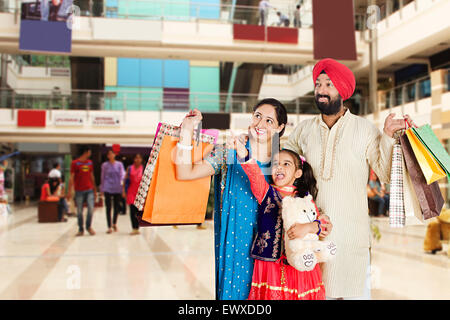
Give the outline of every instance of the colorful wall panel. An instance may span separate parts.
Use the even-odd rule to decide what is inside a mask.
[[[117,58],[113,57],[105,57],[104,61],[105,65],[104,71],[105,73],[105,86],[116,86],[117,84]]]
[[[115,110],[123,110],[125,102],[127,110],[158,110],[163,107],[170,109],[185,109],[190,105],[198,108],[203,111],[209,111],[216,112],[220,107],[219,95],[220,89],[220,70],[218,62],[175,60],[141,59],[131,58],[118,58],[114,60],[108,57],[105,61],[105,90],[113,92],[105,102],[105,108]],[[128,1],[106,0],[107,17],[118,17],[141,18],[145,16],[150,19],[154,17],[158,19],[162,16],[167,20],[188,20],[193,17],[204,19],[220,19],[220,0],[179,0],[175,2],[155,1]],[[176,93],[180,93],[176,99]]]
[[[220,70],[218,66],[191,66],[190,71],[190,89],[191,93],[190,98],[190,103],[192,108],[197,108],[201,111],[218,111],[220,107]]]
[[[163,67],[163,88],[189,88],[189,61],[185,60],[164,60]]]
[[[117,71],[118,77],[117,84],[118,86],[139,87],[162,87],[163,85],[162,78],[163,80],[163,61],[156,59],[148,59],[126,58],[117,58]],[[169,74],[170,77],[175,77],[175,75]]]
[[[191,1],[190,9],[190,13],[191,17],[194,17],[202,19],[219,19],[220,17],[220,0],[195,0]]]
[[[255,25],[247,25],[233,24],[233,40],[259,41],[276,42],[280,43],[295,44],[299,43],[298,42],[298,28],[274,27],[267,27]]]
[[[139,59],[131,58],[118,58],[117,68],[118,78],[117,82],[118,86],[140,87],[140,79],[139,75],[140,71],[140,64]]]
[[[268,27],[267,30],[267,41],[270,42],[277,42],[282,43],[297,44],[298,42],[298,28],[275,27]]]
[[[118,0],[106,0],[105,6],[106,8],[105,16],[109,18],[116,18],[117,16],[118,11],[117,13]]]
[[[162,87],[163,71],[163,60],[153,59],[140,59],[140,68],[139,72],[140,84],[141,87]]]
[[[137,111],[141,110],[152,111],[152,110],[156,111],[162,109],[162,102],[163,92],[162,88],[151,88],[129,87],[105,87],[105,91],[115,92],[105,99],[105,110],[124,110]]]
[[[176,2],[164,1],[157,1],[153,2],[149,1],[114,1],[108,0],[107,5],[109,7],[116,7],[119,17],[140,18],[150,18],[160,19],[161,15],[167,20],[188,20],[190,13],[190,0],[177,0]]]
[[[187,110],[189,107],[189,88],[163,88],[163,104],[165,110]]]
[[[148,17],[153,16],[158,17],[162,16],[161,3],[157,2],[158,3],[154,3],[147,1],[119,1],[117,7],[117,11],[120,17],[139,18],[144,16]]]
[[[179,1],[171,3],[172,2],[164,2],[161,6],[163,11],[162,14],[165,18],[165,19],[172,20],[180,20],[184,21],[189,20],[190,16],[190,0],[179,0]]]
[[[233,27],[233,36],[234,40],[246,40],[261,41],[265,41],[265,28],[264,26],[252,25],[234,24]]]

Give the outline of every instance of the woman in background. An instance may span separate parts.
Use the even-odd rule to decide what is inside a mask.
[[[110,149],[107,154],[108,161],[106,161],[102,164],[101,171],[101,181],[100,190],[104,195],[106,210],[107,225],[108,227],[107,234],[112,233],[113,229],[116,233],[118,231],[117,222],[122,191],[125,172],[122,162],[116,160],[116,154]],[[111,202],[113,202],[113,207],[114,215],[111,222]]]
[[[130,210],[130,216],[132,228],[130,235],[135,235],[139,234],[139,223],[137,219],[136,214],[138,210],[134,205],[134,203],[143,173],[143,167],[142,163],[143,161],[142,155],[138,153],[135,155],[133,164],[127,168],[126,174],[123,186],[123,196],[129,206]]]

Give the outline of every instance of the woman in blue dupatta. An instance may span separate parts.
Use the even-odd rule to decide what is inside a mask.
[[[251,287],[253,260],[250,256],[250,250],[256,229],[258,204],[251,191],[249,180],[238,161],[233,143],[215,145],[212,151],[201,162],[193,164],[191,157],[193,130],[203,118],[200,112],[196,109],[190,111],[182,123],[179,142],[177,146],[176,167],[178,180],[192,180],[214,175],[215,199],[214,221],[215,237],[216,296],[220,300],[247,300]],[[284,132],[287,121],[287,113],[283,104],[277,100],[269,98],[261,100],[254,108],[249,130],[248,138],[246,145],[250,152],[258,161],[259,165],[269,177],[272,150],[279,147],[279,138]]]

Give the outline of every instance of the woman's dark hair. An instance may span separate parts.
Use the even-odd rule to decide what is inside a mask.
[[[267,104],[273,106],[275,110],[278,123],[279,126],[283,124],[284,128],[280,131],[279,136],[281,137],[284,133],[287,122],[287,111],[285,107],[281,102],[276,99],[272,98],[267,98],[258,102],[253,109],[253,113],[254,112],[261,106]]]
[[[136,157],[140,157],[142,160],[143,158],[142,154],[138,153],[134,155],[136,156],[133,157],[134,160]]]
[[[295,152],[291,150],[287,149],[283,149],[279,152],[285,152],[291,155],[294,159],[297,169],[301,169],[303,173],[301,177],[295,180],[293,185],[297,188],[297,197],[305,197],[308,193],[311,194],[314,200],[316,199],[318,191],[317,182],[314,176],[312,167],[308,162],[302,161],[299,155]]]
[[[112,148],[109,148],[107,151],[106,156],[106,160],[109,161],[108,155],[110,154],[108,153],[112,153],[114,155],[114,159],[118,158],[117,157],[117,155]]]
[[[59,179],[57,178],[50,178],[48,181],[50,189],[50,193],[53,194],[59,185],[60,183],[59,184]]]

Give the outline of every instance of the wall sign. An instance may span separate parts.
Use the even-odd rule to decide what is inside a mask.
[[[113,127],[118,127],[121,125],[121,121],[117,115],[109,115],[105,114],[107,115],[98,115],[92,116],[92,125],[102,127],[100,126]]]
[[[53,122],[55,126],[83,126],[85,123],[85,119],[83,116],[67,113],[58,113],[53,115]]]
[[[19,127],[45,127],[46,125],[46,111],[44,110],[18,110],[17,125]]]

